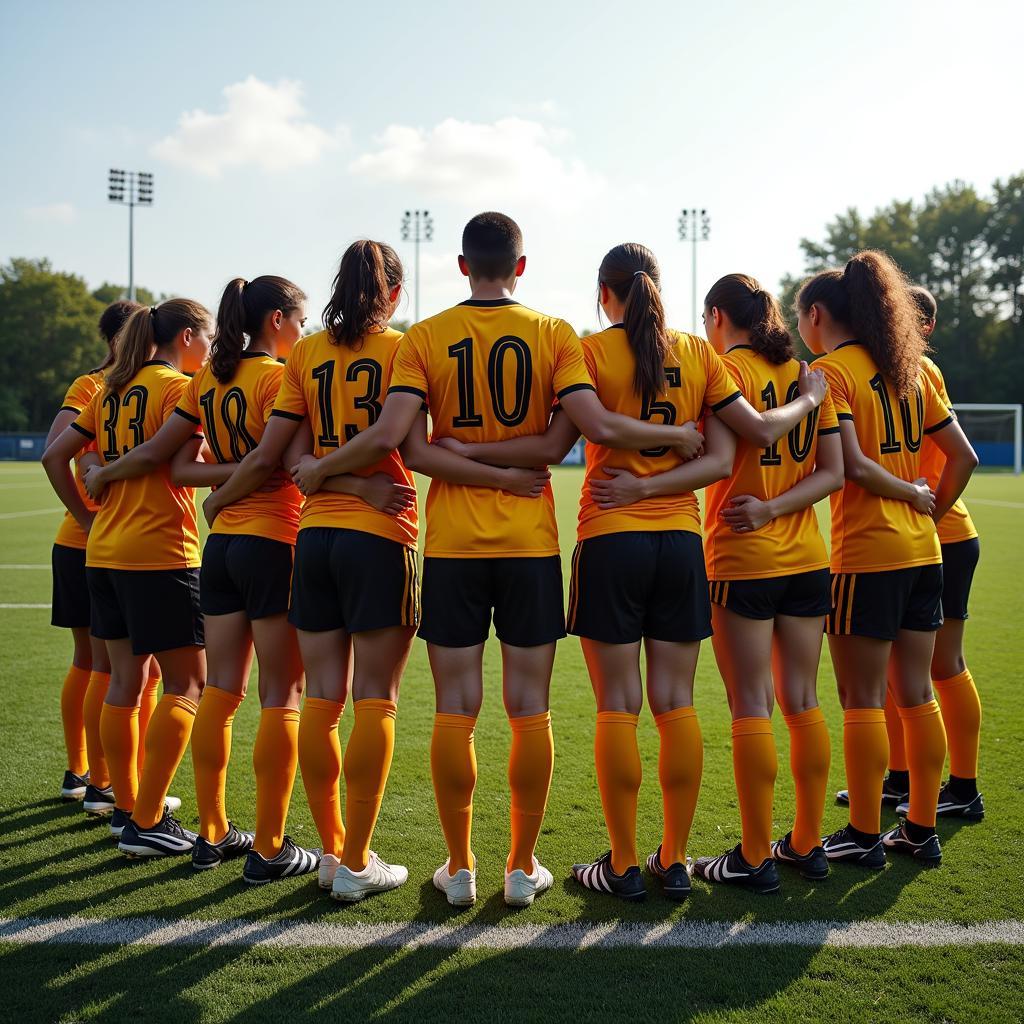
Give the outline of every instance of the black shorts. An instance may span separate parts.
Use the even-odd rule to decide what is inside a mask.
[[[292,547],[288,544],[253,535],[210,534],[205,546],[200,573],[200,595],[201,609],[204,615],[220,615],[243,612],[252,620],[288,612],[292,569]]]
[[[419,620],[419,588],[417,555],[414,550],[398,542],[365,532],[333,527],[307,527],[299,531],[295,552],[289,620],[299,630],[318,632],[341,629],[354,633],[401,626],[415,626]]]
[[[424,559],[423,620],[418,635],[430,644],[454,648],[474,646],[486,642],[490,631],[492,616],[497,637],[501,642],[518,647],[535,647],[556,641],[566,636],[560,556],[539,557],[508,557],[462,558],[428,557]]]
[[[777,615],[800,617],[826,616],[830,610],[830,574],[826,568],[777,577],[708,582],[711,602],[746,618],[762,620],[772,619]]]
[[[895,640],[899,630],[936,631],[942,626],[943,567],[939,563],[896,570],[849,574],[833,574],[831,578],[831,610],[826,620],[826,632],[831,635],[850,635]]]
[[[944,619],[966,620],[968,616],[968,602],[974,574],[980,557],[980,544],[977,537],[963,541],[941,545],[943,572],[942,611]]]
[[[144,655],[189,646],[203,646],[205,637],[199,599],[199,569],[149,570],[125,570],[89,567],[86,571],[91,605],[91,633],[102,640],[130,639],[134,655]]]
[[[615,533],[582,540],[576,547],[573,558],[568,617],[570,634],[610,644],[629,644],[645,638],[668,642],[696,642],[712,635],[710,604],[701,537],[693,532],[676,530]]]
[[[85,568],[86,550],[53,544],[51,557],[52,573],[52,604],[51,625],[64,628],[89,628],[91,619],[89,594]]]

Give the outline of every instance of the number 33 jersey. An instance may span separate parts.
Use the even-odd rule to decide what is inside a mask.
[[[156,570],[194,568],[201,564],[194,489],[172,485],[168,463],[146,475],[113,482],[102,493],[99,510],[89,534],[86,552],[86,566],[127,570]],[[141,369],[119,393],[109,393],[102,386],[71,426],[96,442],[97,452],[105,465],[153,437],[173,411],[190,380],[165,361],[153,360],[144,363]]]
[[[581,388],[593,389],[576,332],[564,321],[534,311],[511,299],[466,301],[412,327],[400,345],[389,391],[415,394],[427,401],[435,436],[450,436],[465,442],[496,442],[545,432],[556,399]],[[525,498],[494,489],[464,486],[433,479],[427,498],[426,557],[546,557],[560,553],[551,486],[538,499]]]
[[[328,331],[321,331],[299,340],[289,356],[272,415],[298,420],[308,417],[313,436],[313,454],[319,459],[377,421],[391,376],[395,350],[403,335],[389,328],[377,333],[366,334],[355,347],[333,344]],[[397,517],[381,513],[357,496],[320,490],[309,497],[303,505],[299,528],[314,527],[345,528],[369,533],[409,546],[415,546],[417,537],[417,511],[415,503]],[[382,472],[401,484],[414,487],[414,480],[396,450],[376,464],[357,471],[355,475],[367,477]]]
[[[923,476],[921,450],[924,437],[948,425],[953,417],[929,379],[921,372],[914,390],[908,399],[898,399],[864,345],[850,340],[813,364],[824,372],[839,422],[853,421],[862,453],[895,476],[910,482]],[[933,519],[919,512],[909,502],[877,496],[847,479],[842,490],[831,496],[832,527],[831,572],[838,573],[885,571],[941,562],[941,551]]]

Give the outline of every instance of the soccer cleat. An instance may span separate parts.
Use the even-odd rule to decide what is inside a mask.
[[[408,869],[401,865],[391,865],[381,860],[375,852],[370,850],[366,867],[360,871],[354,871],[342,864],[337,867],[331,890],[332,899],[342,902],[357,902],[370,895],[395,889],[405,883],[408,878]]]
[[[909,799],[909,793],[903,785],[893,783],[891,773],[887,773],[883,781],[881,806],[895,806]],[[843,789],[836,792],[836,801],[840,804],[849,805],[849,790]]]
[[[217,867],[225,860],[246,855],[253,847],[254,833],[240,831],[229,820],[228,830],[224,838],[215,844],[198,835],[192,851],[192,867],[196,870],[209,870]]]
[[[120,851],[133,858],[182,855],[191,852],[198,837],[195,833],[184,828],[165,805],[163,816],[153,827],[143,829],[131,819],[123,828],[118,845]]]
[[[115,840],[119,840],[124,828],[131,819],[131,813],[115,807],[111,815],[109,823],[110,831],[112,836]]]
[[[912,841],[908,833],[907,821],[903,821],[895,827],[881,836],[881,841],[886,849],[911,856],[920,863],[928,867],[937,867],[941,864],[942,856],[941,844],[937,835],[933,832],[919,842]]]
[[[448,871],[448,860],[436,870],[433,876],[433,884],[437,889],[445,894],[450,905],[461,907],[470,906],[476,902],[476,864],[475,859],[473,869],[461,869],[450,875]]]
[[[936,813],[938,817],[948,817],[959,818],[972,821],[979,821],[984,818],[985,812],[983,800],[980,793],[975,793],[971,798],[958,798],[953,792],[948,780],[941,788],[939,793]],[[898,804],[896,808],[897,816],[906,817],[909,812],[909,801]]]
[[[269,860],[250,848],[245,863],[242,876],[245,882],[252,885],[259,885],[287,878],[295,877],[315,871],[321,864],[321,853],[319,849],[309,850],[297,846],[289,836],[285,835],[280,852]]]
[[[848,825],[823,839],[822,846],[827,860],[854,864],[876,870],[882,870],[886,864],[885,852],[880,837],[867,837],[862,840],[863,833],[856,833],[852,826]]]
[[[89,775],[88,770],[82,777],[69,770],[65,770],[60,795],[61,799],[68,802],[82,800],[87,792]]]
[[[792,846],[792,833],[788,833],[781,839],[773,842],[771,849],[774,860],[794,866],[805,879],[817,881],[824,880],[829,876],[830,870],[828,863],[828,859],[822,846],[818,845],[805,854],[798,854]]]
[[[751,865],[742,857],[741,844],[737,844],[733,849],[719,856],[697,858],[693,868],[694,874],[708,882],[736,885],[759,894],[770,894],[778,891],[781,885],[775,864],[771,858],[767,858],[758,866]]]
[[[322,854],[319,866],[318,875],[318,887],[323,890],[331,890],[333,885],[333,881],[340,863],[339,857],[329,854]]]
[[[611,851],[608,851],[591,864],[575,864],[572,869],[573,876],[583,887],[596,892],[614,895],[630,902],[641,902],[646,896],[646,890],[639,866],[633,865],[621,874],[614,873],[611,863]]]
[[[676,862],[667,867],[663,866],[660,859],[662,847],[659,843],[658,849],[647,858],[647,867],[650,872],[661,881],[664,893],[667,898],[675,900],[683,900],[691,894],[690,865]]]
[[[83,801],[83,809],[87,815],[98,817],[105,817],[112,814],[116,806],[112,786],[101,789],[94,786],[90,783],[86,789]]]
[[[520,868],[505,872],[504,881],[504,898],[506,905],[513,907],[527,907],[532,905],[536,896],[551,888],[553,884],[553,877],[550,871],[546,868],[534,857],[532,874],[528,874]]]

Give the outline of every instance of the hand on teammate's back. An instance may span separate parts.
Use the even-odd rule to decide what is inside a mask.
[[[821,370],[811,370],[806,361],[801,361],[798,382],[799,391],[801,395],[808,395],[814,400],[815,406],[820,406],[828,390],[828,386],[824,374]]]

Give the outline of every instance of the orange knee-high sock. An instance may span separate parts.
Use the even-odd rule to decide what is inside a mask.
[[[982,712],[980,700],[970,671],[965,669],[961,674],[945,679],[932,681],[940,701],[942,717],[947,731],[951,775],[963,779],[976,779],[978,772],[978,761]]]
[[[338,725],[344,709],[344,703],[318,698],[306,698],[300,717],[298,737],[298,758],[309,807],[320,836],[324,853],[340,858],[344,849],[345,831],[341,813],[339,786],[342,764],[342,756]]]
[[[594,748],[596,772],[603,810],[611,847],[613,872],[621,874],[639,862],[636,840],[638,796],[642,780],[642,769],[637,739],[638,715],[622,712],[604,711],[598,712]]]
[[[511,844],[506,866],[507,871],[522,870],[532,876],[534,869],[534,854],[544,817],[553,771],[554,749],[550,710],[540,714],[509,718],[512,736],[508,767],[508,778],[511,794]]]
[[[904,728],[911,782],[908,820],[914,824],[934,828],[938,797],[947,749],[946,733],[938,703],[934,699],[920,705],[899,709]]]
[[[686,848],[700,787],[703,764],[703,745],[701,732],[695,709],[691,706],[670,710],[654,717],[660,736],[659,763],[659,779],[663,797],[664,831],[660,860],[667,867],[675,863],[685,863]]]
[[[806,854],[821,843],[823,819],[831,756],[830,738],[823,714],[819,706],[784,718],[790,735],[790,765],[795,787],[796,811],[791,837],[791,844],[797,853]]]
[[[104,703],[109,686],[110,676],[109,672],[92,672],[84,704],[83,716],[91,785],[99,789],[105,789],[110,786],[110,774],[103,748],[100,729],[100,720]]]
[[[853,827],[865,833],[874,835],[880,833],[880,820],[882,784],[888,763],[888,741],[885,726],[885,713],[883,708],[851,708],[844,711],[844,755],[850,810],[850,822]]]
[[[76,775],[84,776],[88,768],[87,749],[84,720],[84,706],[90,678],[90,670],[71,665],[62,686],[60,701],[61,713],[68,769]]]
[[[208,685],[202,695],[195,718],[191,741],[195,788],[199,818],[199,833],[207,842],[216,843],[226,837],[229,827],[225,804],[226,781],[231,749],[233,720],[242,700],[242,696]]]
[[[890,771],[907,771],[908,767],[903,725],[895,699],[891,690],[887,689],[885,708],[885,721],[889,745],[889,751],[888,767]]]
[[[474,743],[475,716],[436,713],[430,752],[432,779],[441,827],[449,853],[449,873],[453,874],[460,869],[473,869],[474,859],[471,850],[471,839],[473,808],[473,795],[477,778],[477,767]]]
[[[152,716],[146,736],[147,753],[145,769],[139,779],[139,790],[132,818],[140,828],[150,828],[162,819],[167,793],[190,739],[198,708],[196,703],[182,696],[164,694]]]
[[[117,808],[130,813],[134,810],[138,788],[137,759],[139,709],[135,707],[121,707],[103,703],[100,719],[100,731],[102,746],[107,762]]]
[[[272,707],[262,709],[253,751],[253,764],[256,783],[256,810],[254,850],[266,859],[271,859],[279,853],[282,847],[285,828],[298,761],[299,711],[288,707]]]
[[[159,667],[153,661],[150,675],[147,679],[141,696],[139,720],[139,746],[137,760],[137,768],[140,778],[145,764],[146,737],[149,725],[160,698],[159,690],[161,682],[161,677]]]
[[[739,802],[742,827],[742,855],[749,865],[757,866],[771,856],[772,816],[775,782],[778,768],[776,748],[770,718],[745,717],[732,721],[732,747],[735,780]]]
[[[346,830],[342,864],[354,871],[362,871],[367,865],[372,835],[380,809],[390,769],[394,748],[397,705],[392,700],[368,698],[354,702],[354,726],[345,753],[343,768],[346,794],[345,820]]]

